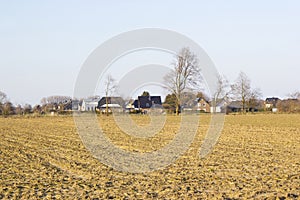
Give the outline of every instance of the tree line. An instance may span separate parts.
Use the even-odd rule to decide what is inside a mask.
[[[37,114],[43,114],[48,113],[54,110],[59,112],[61,113],[65,113],[65,110],[71,110],[72,108],[72,98],[68,96],[62,96],[56,95],[42,98],[41,100],[41,104],[38,104],[32,107],[30,104],[18,105],[14,105],[8,100],[7,95],[3,92],[0,91],[0,115],[4,115],[5,116],[10,115],[14,115]]]

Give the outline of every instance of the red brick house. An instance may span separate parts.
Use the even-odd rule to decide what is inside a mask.
[[[208,101],[203,98],[199,98],[198,100],[197,107],[197,111],[209,113],[210,111],[210,105]]]

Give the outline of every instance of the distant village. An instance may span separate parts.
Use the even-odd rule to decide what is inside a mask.
[[[152,112],[163,114],[175,114],[175,105],[174,96],[170,94],[166,96],[165,100],[163,102],[160,96],[152,96],[146,91],[135,99],[126,100],[121,97],[115,96],[103,97],[95,96],[79,100],[64,96],[52,96],[41,99],[41,105],[35,105],[33,108],[31,105],[27,104],[23,106],[18,105],[14,105],[10,102],[2,103],[0,109],[0,115],[24,115],[28,114],[43,115],[61,115],[70,114],[75,111],[86,112],[95,112],[101,114],[121,113],[138,114],[149,114]],[[183,101],[179,113],[224,113],[228,114],[235,113],[257,113],[261,112],[278,113],[300,113],[300,98],[295,98],[281,99],[277,97],[270,97],[263,100],[258,100],[251,104],[247,104],[243,109],[242,101],[221,101],[213,107],[213,102],[206,97],[201,92],[198,95],[186,94],[186,101]]]
[[[165,101],[163,103],[160,96],[138,96],[137,99],[126,102],[120,97],[108,97],[108,104],[106,104],[106,97],[102,97],[101,99],[84,99],[81,101],[77,101],[79,100],[73,102],[73,110],[86,111],[93,111],[102,113],[106,113],[106,107],[108,107],[108,112],[116,112],[139,113],[144,114],[151,113],[152,110],[161,110],[162,113],[166,112],[171,114],[175,112],[175,106],[171,100],[171,102]],[[222,102],[215,106],[212,105],[213,103],[204,97],[196,97],[196,98],[186,102],[182,105],[180,111],[183,112],[210,113],[216,112],[219,113],[239,113],[243,111],[242,103],[239,101]],[[282,100],[277,97],[271,97],[264,100],[258,100],[254,105],[250,105],[246,106],[245,112],[270,112],[274,113],[283,112],[300,112],[300,99],[284,99]]]

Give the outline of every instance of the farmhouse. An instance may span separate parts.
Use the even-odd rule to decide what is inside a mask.
[[[138,99],[133,102],[133,104],[136,110],[141,112],[145,114],[149,112],[150,110],[150,108],[154,108],[157,107],[161,109],[162,112],[161,105],[162,105],[161,98],[160,96],[138,96]]]
[[[273,98],[266,98],[265,103],[264,101],[265,107],[265,109],[268,110],[272,110],[274,112],[278,111],[277,110],[277,106],[280,101],[281,101],[280,99],[276,97],[271,97]]]
[[[226,108],[226,113],[229,114],[227,113],[237,112],[241,112],[242,110],[242,102],[240,101],[233,101],[229,103]]]
[[[206,113],[210,112],[210,105],[208,101],[203,98],[199,98],[198,100],[197,107],[197,111],[201,112],[205,112]]]
[[[79,110],[82,111],[96,111],[97,107],[98,107],[98,103],[99,99],[95,98],[91,99],[84,99],[82,102],[81,106],[79,106]]]
[[[99,108],[105,104],[107,103],[110,104],[117,104],[121,106],[122,107],[124,107],[125,102],[122,97],[102,97],[98,102],[98,108]]]
[[[242,101],[231,101],[226,107],[226,113],[238,112],[242,112],[243,110],[243,105]],[[246,104],[244,110],[246,112],[257,112],[261,110],[263,110],[263,101],[255,101],[257,102],[247,103]]]
[[[97,108],[103,113],[107,112],[106,111],[106,107],[108,107],[108,111],[109,113],[114,112],[123,112],[123,109],[125,105],[125,101],[120,97],[102,97],[98,102]]]

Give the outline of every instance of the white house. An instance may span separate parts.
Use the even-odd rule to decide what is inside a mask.
[[[98,107],[98,103],[99,99],[84,99],[82,102],[82,104],[80,110],[83,111],[96,111],[97,107]]]
[[[214,113],[220,113],[224,112],[224,108],[226,107],[227,103],[224,101],[221,102],[214,107],[215,106],[210,106],[210,112],[212,113],[216,112]]]

